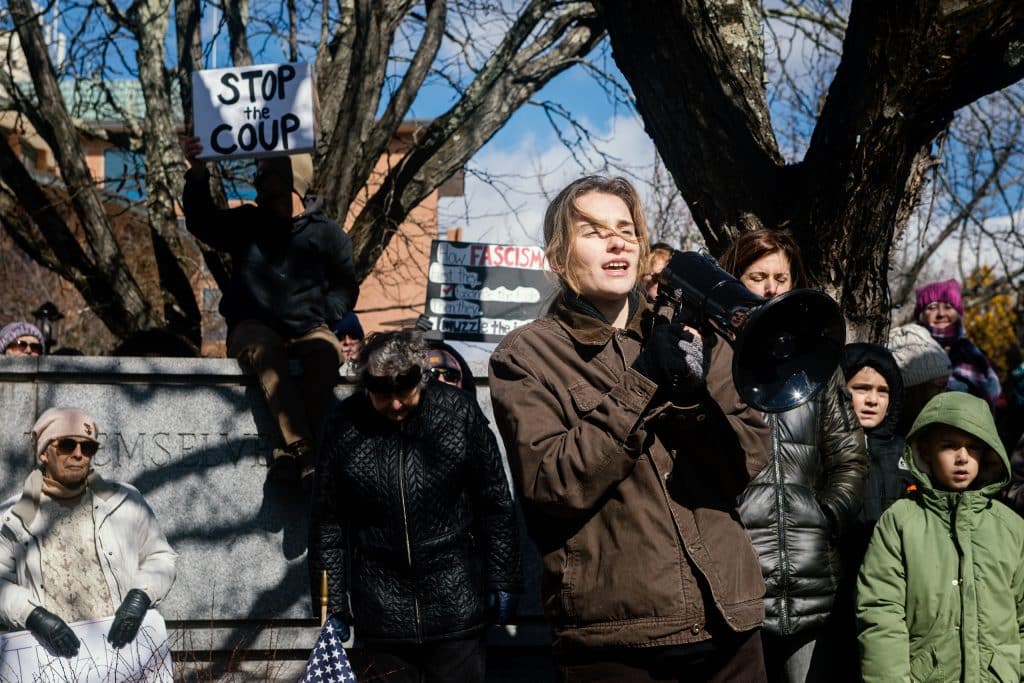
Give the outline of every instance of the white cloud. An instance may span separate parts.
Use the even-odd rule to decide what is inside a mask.
[[[443,227],[463,226],[463,240],[496,243],[523,244],[542,244],[542,217],[549,201],[560,189],[573,180],[586,174],[624,175],[642,183],[649,175],[655,159],[654,146],[637,116],[615,116],[600,124],[582,122],[593,134],[593,150],[572,152],[551,133],[525,135],[512,149],[488,145],[474,157],[467,172],[464,197],[441,200],[440,222]]]

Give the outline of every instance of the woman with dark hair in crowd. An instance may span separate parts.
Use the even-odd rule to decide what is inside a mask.
[[[317,467],[310,534],[309,561],[314,604],[319,604],[320,571],[328,574],[328,606],[346,630],[354,623],[361,645],[350,656],[359,680],[441,683],[484,683],[486,654],[482,636],[488,623],[508,624],[521,582],[516,514],[497,441],[478,405],[465,391],[436,380],[428,372],[427,347],[418,331],[398,331],[369,335],[356,358],[354,368],[360,388],[343,401],[327,422],[321,460]]]
[[[490,384],[494,411],[526,514],[528,530],[543,554],[543,605],[554,630],[556,663],[563,680],[624,682],[765,680],[760,635],[763,583],[749,539],[735,515],[735,497],[765,462],[768,431],[756,411],[743,404],[732,383],[729,345],[668,322],[656,324],[638,281],[647,263],[648,244],[644,217],[636,190],[625,179],[588,176],[570,184],[549,204],[543,225],[547,257],[561,289],[546,315],[506,335],[490,359]]]
[[[837,368],[831,381],[813,399],[786,412],[766,415],[771,435],[771,456],[768,464],[741,495],[740,515],[757,550],[766,584],[764,641],[769,680],[786,682],[823,681],[832,675],[825,627],[833,608],[841,570],[836,540],[858,513],[867,465],[864,434],[854,413],[843,375]],[[768,299],[807,284],[798,245],[788,231],[758,230],[740,235],[722,257],[722,267],[740,280],[751,292]]]

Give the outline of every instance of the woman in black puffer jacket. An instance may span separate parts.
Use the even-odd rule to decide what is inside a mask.
[[[820,637],[832,611],[842,570],[836,540],[858,513],[867,465],[864,435],[853,412],[843,376],[837,370],[830,382],[811,400],[784,413],[766,414],[771,434],[771,455],[768,465],[749,484],[740,498],[740,516],[757,551],[766,585],[764,645],[769,681],[799,682],[825,680],[831,675],[826,645]],[[754,293],[768,299],[807,283],[796,242],[786,231],[761,230],[742,234],[722,257],[722,265]]]
[[[508,623],[513,595],[521,586],[516,514],[497,442],[475,400],[464,390],[438,382],[426,373],[426,346],[416,332],[372,334],[356,359],[360,389],[343,401],[327,424],[316,481],[310,535],[309,561],[315,606],[318,602],[319,572],[328,571],[328,610],[346,625],[354,624],[362,646],[351,657],[358,679],[374,674],[376,680],[405,679],[411,674],[432,681],[482,683],[484,672],[483,630],[488,623]]]

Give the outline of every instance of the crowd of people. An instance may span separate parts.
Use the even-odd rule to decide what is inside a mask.
[[[1024,447],[1003,441],[995,420],[1013,402],[984,353],[965,335],[963,294],[954,279],[917,289],[913,323],[893,328],[885,344],[849,343],[830,377],[808,401],[782,412],[762,412],[745,403],[734,385],[732,345],[698,320],[676,323],[653,310],[672,246],[650,243],[639,195],[626,179],[589,176],[570,183],[549,203],[543,225],[545,254],[559,287],[545,315],[509,333],[489,357],[489,384],[498,441],[477,399],[471,368],[455,349],[414,329],[366,334],[353,310],[359,293],[349,239],[310,191],[313,164],[307,155],[261,159],[255,176],[256,204],[227,209],[215,206],[198,140],[186,139],[185,225],[199,239],[232,255],[234,268],[220,307],[228,325],[228,353],[256,376],[281,438],[268,476],[310,491],[309,575],[312,606],[325,602],[348,640],[354,626],[358,642],[350,655],[358,680],[480,682],[486,675],[486,626],[512,622],[523,584],[517,513],[541,555],[540,583],[559,681],[619,681],[1021,680],[1024,666]],[[31,433],[36,463],[20,494],[0,508],[0,618],[11,628],[27,628],[58,656],[74,656],[79,642],[67,623],[113,614],[109,640],[117,648],[132,640],[144,615],[170,591],[176,559],[143,497],[131,485],[102,479],[90,465],[101,438],[96,421],[80,409],[63,406],[44,411]],[[809,284],[797,242],[786,230],[764,229],[741,234],[720,257],[721,268],[766,301]],[[29,323],[13,322],[0,330],[4,355],[45,354],[43,334]],[[354,390],[343,402],[332,400],[339,367],[348,364]]]

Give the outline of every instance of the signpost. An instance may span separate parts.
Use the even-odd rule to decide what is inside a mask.
[[[194,132],[205,148],[199,158],[208,159],[235,157],[251,157],[312,151],[316,141],[316,116],[313,73],[310,64],[286,63],[194,71],[192,80],[193,94]]]
[[[435,240],[432,244],[426,298],[426,313],[434,329],[440,331],[447,340],[497,342],[508,332],[540,316],[544,311],[554,287],[547,270],[543,249],[536,246],[502,245],[455,242]]]

